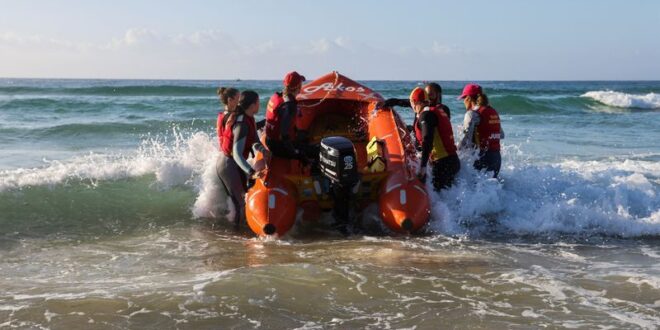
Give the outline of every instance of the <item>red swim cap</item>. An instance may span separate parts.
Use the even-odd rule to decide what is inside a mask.
[[[467,84],[464,88],[461,94],[458,99],[463,99],[467,97],[468,96],[473,97],[482,94],[482,87],[476,84]]]
[[[415,103],[427,102],[428,100],[428,96],[426,92],[423,88],[417,87],[413,89],[409,97],[412,102]]]
[[[295,71],[294,71],[287,73],[284,78],[283,83],[284,86],[295,86],[302,83],[302,82],[306,80],[304,76],[301,75]]]

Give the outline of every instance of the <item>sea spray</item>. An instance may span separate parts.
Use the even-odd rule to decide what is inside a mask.
[[[156,174],[157,182],[165,186],[192,184],[193,174],[201,171],[206,158],[212,156],[215,152],[213,145],[213,138],[204,133],[195,133],[185,137],[174,128],[171,136],[145,137],[137,151],[130,153],[112,153],[106,154],[93,152],[64,161],[56,161],[44,160],[44,165],[40,167],[0,170],[0,192],[24,187],[45,185],[52,186],[72,180],[87,181],[91,183],[100,180],[114,180],[124,178],[137,177],[149,174]]]
[[[219,178],[216,169],[216,165],[218,154],[209,158],[205,163],[203,172],[201,176],[199,193],[192,208],[192,215],[197,218],[207,218],[216,219],[224,216],[227,219],[233,219],[236,211]],[[223,212],[225,209],[228,213]]]

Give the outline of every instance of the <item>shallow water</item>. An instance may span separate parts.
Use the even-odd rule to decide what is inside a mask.
[[[0,225],[0,328],[106,329],[129,328],[418,328],[549,328],[657,329],[660,322],[660,108],[653,96],[660,93],[660,82],[487,82],[483,85],[502,116],[507,137],[504,141],[502,180],[493,180],[469,167],[472,155],[462,154],[462,169],[455,187],[432,196],[432,221],[425,234],[410,237],[389,235],[367,209],[362,231],[345,238],[329,229],[327,215],[317,223],[299,223],[291,234],[278,240],[255,239],[244,226],[237,231],[225,221],[226,197],[220,192],[213,166],[217,148],[213,128],[217,107],[213,87],[221,83],[256,89],[264,99],[277,88],[277,82],[0,80]],[[445,94],[458,140],[462,112],[455,98],[462,82],[444,82]],[[365,82],[386,97],[405,97],[415,82]],[[410,122],[410,111],[399,109],[404,118]]]
[[[25,238],[17,247],[4,251],[1,266],[4,275],[0,280],[3,290],[0,317],[5,320],[2,326],[67,328],[83,326],[93,328],[212,328],[223,327],[306,328],[329,327],[354,328],[431,328],[572,327],[655,328],[660,314],[660,268],[658,262],[660,250],[656,239],[625,240],[606,238],[591,238],[590,242],[534,242],[528,238],[467,239],[440,236],[387,238],[366,236],[270,241],[255,240],[226,228],[217,230],[194,224],[179,224],[167,229],[142,231],[89,242],[38,242]]]

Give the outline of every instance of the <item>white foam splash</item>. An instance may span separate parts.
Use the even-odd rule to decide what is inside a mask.
[[[656,109],[660,109],[660,94],[650,93],[643,95],[638,95],[612,91],[591,91],[582,95],[582,97],[590,98],[610,106],[622,108]]]
[[[462,154],[462,167],[455,186],[431,197],[433,222],[430,227],[434,231],[451,235],[462,235],[492,228],[517,234],[593,234],[616,235],[628,237],[660,235],[660,194],[659,190],[660,165],[653,156],[611,158],[600,160],[568,160],[551,164],[543,164],[526,159],[513,145],[505,149],[500,182],[474,170],[471,158]],[[213,134],[197,133],[185,136],[174,131],[174,137],[147,139],[135,153],[116,155],[91,154],[61,162],[48,162],[41,168],[6,170],[0,171],[0,192],[32,186],[58,185],[75,180],[94,184],[98,181],[155,175],[158,185],[166,188],[183,185],[197,192],[197,197],[191,209],[192,217],[224,218],[229,208],[226,195],[214,170],[217,153],[217,143]]]
[[[435,231],[452,235],[459,235],[493,229],[518,234],[592,234],[615,235],[627,237],[660,235],[660,196],[657,183],[652,183],[652,178],[660,175],[660,164],[652,161],[610,160],[581,162],[572,160],[554,164],[529,164],[505,157],[500,182],[474,170],[471,159],[462,159],[462,165],[456,185],[432,198],[432,213],[435,220],[430,227]],[[599,166],[590,166],[593,162]]]
[[[164,188],[179,186],[189,186],[200,192],[192,210],[193,216],[215,218],[224,216],[228,208],[227,197],[221,187],[215,171],[215,162],[217,158],[217,143],[214,136],[201,132],[185,135],[173,129],[171,136],[163,137],[145,138],[137,151],[127,154],[106,154],[92,153],[62,161],[52,161],[44,160],[45,165],[37,168],[23,168],[0,171],[0,192],[14,190],[34,186],[48,186],[52,187],[72,181],[79,181],[95,187],[98,181],[140,177],[151,174],[155,175],[157,183]]]
[[[216,170],[217,152],[205,162],[204,167],[199,186],[200,191],[192,208],[193,216],[197,218],[218,218],[223,216],[222,211],[225,210],[230,211],[226,215],[226,219],[233,219],[236,211],[234,208],[222,186],[217,174]]]
[[[208,157],[215,152],[213,140],[208,134],[196,133],[185,137],[174,130],[174,142],[161,138],[153,138],[145,139],[140,148],[133,154],[105,154],[91,153],[87,155],[75,157],[65,161],[52,161],[44,160],[45,166],[36,168],[4,170],[0,171],[0,192],[15,189],[32,186],[52,186],[74,180],[87,181],[94,185],[100,180],[111,180],[143,176],[147,174],[155,174],[158,182],[166,187],[189,184],[193,182],[196,173],[201,171]]]

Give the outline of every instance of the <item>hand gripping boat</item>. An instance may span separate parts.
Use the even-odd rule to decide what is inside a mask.
[[[383,99],[378,93],[334,71],[304,85],[298,97],[299,113],[296,119],[297,133],[307,135],[309,145],[321,144],[320,163],[323,173],[312,174],[309,166],[305,166],[296,160],[272,158],[267,166],[266,175],[256,181],[246,195],[246,216],[249,227],[258,235],[283,235],[291,229],[295,222],[297,211],[301,209],[304,220],[316,220],[320,210],[333,209],[333,199],[328,196],[327,179],[320,175],[332,176],[346,169],[357,169],[358,183],[353,186],[352,198],[359,208],[377,201],[379,208],[379,215],[385,225],[394,232],[409,233],[417,231],[427,223],[430,215],[428,194],[424,186],[415,175],[416,156],[405,124],[392,108],[378,108]],[[357,163],[349,156],[332,157],[331,145],[324,145],[338,142],[343,149],[353,153]],[[266,165],[261,154],[256,154],[257,167]]]

